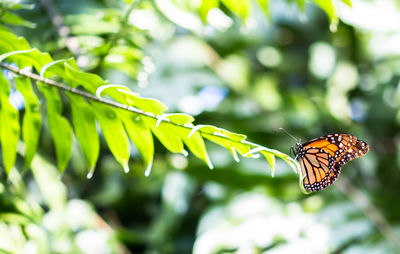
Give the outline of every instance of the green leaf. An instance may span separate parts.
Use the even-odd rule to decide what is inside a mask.
[[[275,160],[271,158],[271,156],[275,156],[280,158],[284,160],[295,172],[301,174],[300,166],[298,162],[293,159],[289,156],[276,150],[267,148],[262,146],[256,146],[258,147],[254,148],[247,153],[247,155],[253,154],[259,152],[263,154],[265,156],[271,167],[271,172],[273,176],[274,170]]]
[[[297,4],[300,10],[303,12],[305,8],[304,9],[305,5],[305,0],[296,0],[297,2]]]
[[[251,5],[251,2],[248,0],[221,0],[222,3],[235,14],[239,16],[240,18],[245,19],[248,17]]]
[[[39,154],[34,158],[32,163],[31,170],[41,193],[43,198],[52,211],[65,211],[65,208],[67,200],[67,189],[65,185],[61,182],[59,173],[58,173],[56,168]]]
[[[102,132],[109,147],[116,160],[119,162],[124,169],[125,173],[129,171],[128,163],[129,159],[129,140],[121,120],[115,110],[109,106],[105,106],[102,104],[94,102],[92,103],[95,114],[98,121],[101,127]]]
[[[12,5],[8,7],[10,8],[8,9],[15,10],[23,9],[26,10],[33,10],[35,6],[34,4],[27,4],[15,2],[12,2]]]
[[[274,176],[275,162],[275,157],[274,155],[270,153],[265,151],[261,151],[261,155],[262,153],[267,160],[270,166],[271,170],[271,175]]]
[[[0,121],[1,125],[0,132],[0,138],[2,150],[2,156],[5,169],[6,173],[9,174],[13,165],[14,165],[16,159],[17,149],[17,143],[19,139],[20,132],[19,117],[18,111],[13,107],[9,101],[10,90],[8,82],[0,71]]]
[[[245,135],[239,134],[234,133],[223,129],[208,125],[196,125],[192,130],[189,135],[190,136],[197,132],[201,130],[201,135],[205,138],[215,143],[224,147],[231,152],[233,157],[237,162],[239,159],[237,155],[237,151],[242,155],[247,154],[250,149],[248,145],[241,143],[246,137]]]
[[[181,128],[179,127],[174,127],[174,129],[180,129],[180,130],[176,132],[180,134],[179,135],[185,144],[193,154],[206,163],[209,167],[212,170],[213,166],[207,152],[204,141],[201,135],[197,132],[192,135],[189,138],[190,130]]]
[[[171,122],[181,125],[188,125],[192,127],[193,126],[192,122],[195,120],[191,115],[180,113],[175,113],[171,114],[164,114],[159,117],[158,120],[159,121],[163,119],[167,119]]]
[[[146,117],[147,118],[143,118],[147,124],[151,129],[153,133],[162,144],[170,151],[174,153],[181,153],[185,155],[187,155],[187,153],[184,149],[183,143],[180,137],[174,132],[169,124],[162,122],[157,126],[156,125],[157,121],[156,120],[152,118]]]
[[[38,99],[32,88],[31,80],[26,78],[20,77],[15,77],[16,87],[19,92],[23,95],[25,103],[25,111],[23,119],[22,128],[22,132],[23,140],[25,144],[25,168],[28,169],[31,163],[36,152],[39,140],[41,127],[41,120],[40,107]]]
[[[236,149],[232,146],[232,142],[231,142],[225,138],[208,134],[202,134],[203,137],[225,148],[232,154],[232,156],[236,162],[239,162],[239,157],[238,157]]]
[[[116,101],[123,104],[128,104],[127,101],[126,96],[127,98],[127,93],[132,94],[131,96],[135,96],[139,97],[139,95],[130,91],[129,88],[123,85],[111,84],[107,84],[109,85],[103,85],[99,87],[96,91],[96,96],[99,97],[108,96],[115,100]]]
[[[122,119],[128,134],[130,138],[137,148],[142,157],[146,169],[145,174],[147,177],[150,173],[152,166],[154,154],[154,146],[153,137],[150,130],[149,126],[143,120],[141,116],[128,112],[121,112]]]
[[[66,63],[73,68],[78,69],[78,67],[76,63],[74,58],[71,58],[67,59],[62,59],[49,62],[43,66],[40,70],[40,76],[44,78],[49,78],[53,76],[54,75],[56,75],[66,80],[68,79],[65,73],[64,68],[64,64]]]
[[[41,71],[39,70],[47,63],[51,61],[52,61],[52,59],[48,53],[43,53],[36,49],[37,48],[34,48],[26,50],[21,50],[9,52],[0,56],[0,62],[9,57],[10,57],[12,61],[17,63],[19,68],[22,68],[33,65],[37,71]]]
[[[332,2],[332,0],[313,0],[313,2],[319,6],[327,15],[330,21],[330,27],[331,31],[336,31],[338,23],[338,18],[336,15],[334,6]]]
[[[210,10],[214,8],[218,8],[219,4],[219,1],[217,0],[202,0],[201,5],[199,9],[200,16],[204,24],[207,20],[207,16]]]
[[[68,163],[71,153],[72,133],[72,129],[67,119],[61,115],[62,109],[62,103],[57,89],[53,87],[48,87],[40,83],[39,82],[38,87],[45,97],[47,102],[47,115],[50,132],[54,141],[55,148],[56,152],[57,162],[58,167],[61,172],[64,171]]]
[[[258,3],[263,11],[265,15],[265,16],[269,18],[271,15],[269,9],[269,0],[257,0]]]
[[[18,37],[12,33],[2,30],[0,30],[0,39],[1,37],[0,44],[0,51],[1,53],[13,51],[18,50],[23,50],[30,49],[29,43],[27,42],[25,38],[21,37]]]
[[[107,83],[99,76],[95,74],[83,72],[75,68],[68,63],[64,63],[66,76],[70,81],[73,81],[74,87],[77,85],[82,85],[85,89],[94,94],[98,88],[99,87]]]
[[[107,85],[101,88],[95,93],[99,96],[101,94],[106,94],[120,102],[137,108],[155,115],[160,115],[164,113],[168,108],[158,100],[149,98],[141,98],[138,94],[131,92],[128,88],[118,85]],[[121,96],[123,96],[123,100],[122,101]]]
[[[87,165],[89,169],[88,178],[92,177],[95,167],[96,163],[98,159],[100,147],[96,124],[95,114],[89,104],[81,97],[71,94],[67,93],[68,98],[69,97],[70,101],[72,117],[72,123],[74,127],[75,134],[79,142]]]
[[[2,16],[1,18],[5,24],[6,23],[13,25],[21,25],[30,28],[34,28],[37,26],[33,23],[25,20],[19,16],[13,13],[9,12],[5,12]]]
[[[212,169],[213,167],[211,162],[208,156],[204,141],[202,137],[199,132],[191,133],[191,130],[186,128],[172,125],[171,126],[183,141],[185,144],[194,155],[201,159]],[[185,125],[189,127],[193,127],[192,123],[195,119],[191,116],[186,114],[163,114],[159,119],[159,120],[164,118],[169,120],[170,122],[175,123],[181,125]]]
[[[352,3],[351,0],[341,0],[341,1],[350,7],[352,7]]]
[[[116,21],[119,19],[110,19],[110,21],[98,18],[88,13],[86,14],[72,14],[64,16],[64,20],[71,29],[72,34],[79,35],[81,34],[86,35],[90,34],[90,35],[113,34],[117,32],[121,25]]]

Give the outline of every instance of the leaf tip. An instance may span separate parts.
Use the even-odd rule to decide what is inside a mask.
[[[147,177],[150,175],[152,167],[152,162],[150,162],[146,169],[145,174],[146,178]]]
[[[87,179],[91,179],[92,178],[94,173],[94,169],[92,169],[87,173],[86,177]]]
[[[208,166],[211,170],[215,168],[214,167],[210,159],[207,157],[207,164]]]
[[[127,173],[130,171],[128,164],[126,164],[122,167],[124,168],[124,172]]]
[[[240,160],[235,149],[233,148],[231,148],[231,151],[235,161],[237,162],[241,161]]]

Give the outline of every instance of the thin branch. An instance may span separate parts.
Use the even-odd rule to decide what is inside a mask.
[[[107,105],[141,115],[147,117],[153,118],[160,122],[164,122],[175,126],[191,130],[196,127],[194,126],[183,125],[170,121],[163,117],[157,116],[151,113],[143,111],[134,107],[100,97],[98,97],[90,93],[69,86],[53,80],[52,79],[44,78],[25,69],[21,69],[17,67],[4,64],[0,62],[0,67],[8,70],[19,75],[24,76],[31,79],[48,85],[59,89],[85,98],[89,100]],[[254,148],[263,147],[259,145],[245,140],[240,141],[233,140],[228,137],[217,135],[211,133],[205,132],[200,129],[196,131],[203,135],[211,135],[218,138],[231,141],[229,142],[244,144]]]

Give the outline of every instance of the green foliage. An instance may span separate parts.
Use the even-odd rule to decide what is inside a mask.
[[[130,113],[102,104],[92,98],[89,105],[78,93],[66,92],[70,101],[72,114],[71,121],[89,169],[88,177],[92,175],[98,158],[99,146],[95,122],[98,122],[111,152],[127,173],[129,170],[128,163],[130,155],[129,148],[129,138],[136,144],[144,160],[147,176],[150,172],[154,150],[152,138],[150,132],[154,134],[167,149],[172,152],[185,154],[184,145],[199,158],[208,164],[211,169],[212,165],[207,153],[203,138],[207,139],[226,148],[238,161],[237,152],[241,155],[249,157],[249,152],[252,148],[261,146],[246,142],[246,136],[212,126],[193,126],[194,117],[184,114],[163,114],[168,108],[155,99],[143,98],[132,92],[126,87],[114,85],[109,85],[97,75],[78,70],[73,60],[65,60],[53,61],[48,53],[42,53],[35,49],[7,52],[0,56],[0,60],[11,60],[15,63],[21,63],[22,67],[32,66],[44,77],[53,77],[53,73],[61,78],[73,88],[81,86],[87,91],[99,97],[105,95],[119,103],[118,107],[134,107],[136,111]],[[69,121],[62,114],[63,110],[62,103],[58,90],[45,80],[37,80],[39,89],[46,99],[48,124],[54,143],[59,171],[63,171],[67,166],[71,153],[72,136],[73,132]],[[19,129],[18,112],[8,102],[9,88],[7,80],[3,77],[2,122],[8,122],[15,128],[2,128],[2,144],[4,156],[4,161],[8,174],[14,162],[16,154],[16,145],[19,138]],[[26,160],[25,165],[29,166],[36,148],[40,126],[40,115],[36,113],[33,118],[29,108],[23,122],[24,128],[32,128],[32,136],[23,135],[27,139]],[[23,96],[27,96],[26,101],[37,111],[37,100],[28,81],[19,76],[17,89],[20,88]],[[262,149],[273,170],[274,166],[273,156],[281,157],[292,166],[297,164],[286,155],[274,152],[267,148]],[[18,39],[12,34],[5,36],[1,45],[15,45]],[[14,149],[3,149],[7,146]],[[28,78],[33,75],[24,75]]]
[[[399,112],[399,60],[397,56],[398,28],[389,18],[398,16],[397,8],[388,1],[363,1],[365,9],[350,1],[261,0],[237,1],[136,0],[126,1],[53,1],[57,17],[44,5],[38,2],[36,8],[28,12],[6,8],[2,10],[36,22],[38,29],[2,23],[0,41],[1,68],[9,91],[6,106],[8,113],[17,109],[20,128],[15,161],[6,175],[3,156],[0,171],[0,252],[72,253],[99,252],[122,253],[169,253],[274,252],[295,253],[299,246],[307,246],[309,252],[324,252],[394,253],[398,243],[394,225],[399,219],[400,210],[397,206],[400,157],[398,136]],[[294,142],[276,130],[281,126],[303,141],[329,133],[349,132],[368,142],[372,150],[365,156],[345,166],[337,182],[326,190],[306,196],[302,193],[290,166],[297,167],[292,158],[278,151],[287,151]],[[63,125],[60,132],[49,129],[48,104],[55,105],[54,116]],[[61,175],[55,159],[69,156],[67,169]],[[57,154],[57,143],[70,142],[70,154]],[[41,88],[53,89],[57,86],[56,97],[49,103]],[[61,134],[71,129],[71,138],[61,142],[54,139],[52,133]],[[210,95],[218,96],[215,104],[208,104]],[[125,166],[128,159],[129,174],[117,169]],[[374,10],[374,20],[362,14]],[[114,124],[119,133],[107,132]],[[216,167],[213,171],[205,170],[205,164]],[[265,167],[272,170],[273,178],[265,172]],[[0,133],[6,124],[0,118]],[[248,142],[245,136],[261,145]],[[226,130],[237,130],[244,135]],[[380,11],[379,6],[390,7]]]
[[[17,110],[10,104],[9,100],[10,90],[9,85],[5,77],[0,73],[0,121],[1,125],[0,130],[0,139],[2,148],[3,161],[6,172],[9,173],[16,159],[17,149],[17,144],[19,137],[20,128],[19,121],[19,114]]]
[[[24,98],[26,104],[25,108],[25,112],[23,117],[22,134],[23,140],[25,144],[25,168],[28,169],[29,168],[37,149],[41,127],[41,120],[40,107],[38,99],[33,91],[31,81],[28,79],[20,77],[14,77],[16,85],[16,89],[21,92]]]

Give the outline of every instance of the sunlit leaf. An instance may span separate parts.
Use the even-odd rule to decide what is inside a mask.
[[[20,77],[15,77],[16,87],[19,92],[23,95],[25,103],[25,111],[23,119],[22,130],[22,134],[23,140],[25,144],[25,168],[29,168],[37,149],[39,139],[40,135],[41,125],[41,120],[40,107],[38,99],[32,88],[32,84],[30,80],[26,78]]]
[[[11,169],[14,164],[16,159],[17,149],[17,143],[19,139],[20,132],[19,117],[18,111],[13,107],[9,101],[10,90],[9,85],[7,81],[0,71],[0,122],[1,126],[0,131],[0,138],[2,150],[2,157],[5,170],[9,175]]]
[[[45,64],[39,72],[41,77],[45,78],[49,78],[53,76],[54,75],[56,75],[64,79],[68,80],[68,78],[65,71],[64,70],[65,66],[63,65],[68,64],[71,68],[78,69],[78,67],[76,63],[74,58],[71,58],[67,59],[61,59],[54,61],[49,62]]]
[[[46,99],[47,105],[47,115],[50,132],[54,141],[55,151],[56,149],[57,164],[60,171],[64,171],[68,163],[71,153],[72,133],[72,129],[67,119],[61,115],[62,109],[62,104],[61,99],[56,88],[52,87],[48,87],[45,85],[39,84],[38,88],[42,92]]]
[[[240,142],[245,139],[246,139],[246,135],[234,133],[214,126],[208,125],[197,125],[192,129],[191,134],[196,133],[194,132],[201,131],[203,135],[204,134],[210,134],[234,141],[236,141]]]
[[[65,209],[66,202],[67,196],[67,191],[65,185],[61,181],[59,175],[56,168],[39,154],[32,160],[31,170],[41,193],[47,205],[54,211],[60,211],[60,209]]]
[[[269,0],[257,0],[257,1],[264,13],[266,17],[270,17],[269,4]]]
[[[65,64],[64,62],[66,77],[74,82],[74,84],[83,86],[85,89],[94,94],[96,91],[98,87],[107,83],[99,76],[95,74],[84,72],[77,69],[72,66],[66,62]]]
[[[352,3],[351,0],[341,0],[341,1],[350,7],[352,7]]]
[[[219,6],[219,1],[217,0],[202,0],[201,5],[199,9],[200,16],[204,24],[207,20],[207,16],[210,10]]]
[[[158,118],[161,119],[163,119],[162,118],[170,120],[170,122],[177,123],[175,124],[183,125],[187,124],[191,126],[194,126],[191,124],[195,119],[190,115],[181,113],[178,113],[174,114],[165,114]]]
[[[334,6],[332,2],[332,0],[313,0],[313,2],[317,4],[327,15],[331,23],[330,28],[332,31],[336,31],[336,29],[338,22],[338,18],[336,15]]]
[[[72,123],[74,128],[75,134],[80,144],[86,162],[89,169],[88,176],[90,177],[93,173],[96,163],[98,159],[100,146],[99,143],[99,139],[97,131],[95,116],[93,111],[89,104],[81,97],[71,94],[67,94],[70,100],[71,109],[72,117]]]
[[[47,63],[51,61],[52,61],[52,59],[48,53],[43,53],[38,50],[35,48],[31,49],[25,50],[21,50],[9,52],[0,56],[0,61],[1,61],[7,58],[10,58],[18,64],[19,68],[23,68],[27,66],[34,66],[37,71],[41,71],[39,70]]]
[[[223,129],[208,125],[196,125],[192,130],[189,135],[189,137],[195,133],[201,130],[201,135],[205,138],[213,142],[226,148],[232,155],[235,160],[240,161],[237,155],[237,151],[243,155],[247,153],[250,149],[247,145],[239,143],[247,137],[241,134],[237,134]]]
[[[12,33],[5,31],[0,30],[0,39],[1,37],[0,44],[0,51],[1,53],[14,51],[17,50],[23,50],[30,49],[29,43],[27,42],[25,38],[21,37],[18,37]]]
[[[96,96],[99,97],[108,96],[115,100],[116,101],[123,104],[127,104],[127,100],[126,97],[129,96],[135,96],[139,97],[139,95],[130,91],[128,87],[122,85],[114,84],[106,84],[108,85],[103,85],[97,88],[96,92]],[[129,93],[129,95],[126,94]]]
[[[203,27],[202,24],[200,17],[199,17],[193,13],[192,13],[188,10],[184,10],[178,7],[174,1],[168,0],[155,0],[155,2],[160,11],[169,19],[173,22],[187,29],[196,32],[194,33],[199,33],[201,32]]]
[[[10,7],[9,5],[9,9],[12,10],[20,10],[18,9],[30,10],[34,9],[35,5],[33,4],[20,3],[16,2],[13,1],[11,5]]]
[[[121,93],[125,95],[125,98],[128,105],[133,106],[146,112],[152,113],[155,115],[160,115],[164,113],[168,108],[158,100],[150,98],[143,98],[134,93],[130,92],[128,92],[125,90],[118,89]]]
[[[33,23],[28,21],[13,13],[9,12],[4,12],[1,18],[1,20],[5,23],[7,23],[13,25],[20,25],[25,26],[29,28],[34,28],[37,26]]]
[[[267,160],[270,166],[271,170],[271,175],[274,176],[275,162],[275,156],[272,154],[265,151],[261,151],[261,155],[262,153]]]
[[[204,141],[201,135],[197,132],[192,135],[189,137],[190,130],[181,128],[179,127],[173,127],[176,129],[181,129],[178,131],[179,135],[185,144],[193,154],[202,160],[212,169],[213,167],[210,160],[209,156],[208,156]]]
[[[303,11],[304,11],[305,4],[305,0],[295,0],[297,1],[297,5],[298,5],[300,10]]]
[[[214,168],[213,167],[209,158],[207,152],[204,141],[202,137],[199,132],[191,133],[191,129],[177,126],[171,126],[183,141],[185,144],[193,154],[204,161],[210,168]],[[191,115],[183,114],[166,114],[162,115],[160,119],[168,119],[172,123],[178,124],[184,126],[193,127],[193,123],[194,119]]]
[[[222,3],[229,9],[234,13],[240,17],[240,18],[245,19],[248,17],[250,11],[251,5],[251,1],[247,0],[234,0],[236,1],[228,0],[221,0]]]
[[[116,159],[121,165],[124,169],[125,173],[129,171],[128,163],[129,159],[129,140],[126,132],[120,118],[114,109],[99,103],[94,102],[92,104],[96,117],[96,118],[99,123],[106,141],[110,150]]]
[[[71,32],[77,35],[82,34],[86,35],[91,34],[91,35],[110,34],[116,33],[118,31],[120,24],[117,23],[115,19],[111,19],[110,21],[98,18],[99,16],[82,13],[83,14],[78,14],[66,15],[64,20],[71,28]]]
[[[170,151],[174,153],[181,153],[186,154],[181,138],[171,129],[169,124],[162,122],[157,126],[156,125],[156,120],[152,118],[144,118],[145,122],[151,127],[152,132],[163,145]]]
[[[141,116],[137,115],[127,112],[123,112],[121,115],[126,129],[128,134],[130,138],[137,148],[142,157],[144,163],[146,168],[145,175],[149,175],[151,170],[153,161],[154,153],[154,146],[153,137],[150,130],[149,126],[144,122]]]

